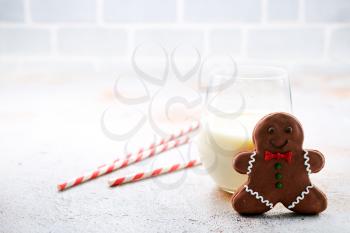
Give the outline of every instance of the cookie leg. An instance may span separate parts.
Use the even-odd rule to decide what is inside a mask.
[[[253,215],[262,214],[272,209],[264,204],[254,196],[249,193],[243,188],[243,189],[238,190],[236,194],[232,197],[232,205],[235,210],[239,213],[245,215]]]
[[[325,194],[321,192],[318,188],[314,186],[314,187],[310,189],[308,194],[304,196],[306,197],[302,200],[292,208],[288,208],[296,213],[303,214],[317,214],[323,211],[327,208],[327,200]],[[289,205],[285,205],[287,208],[292,204],[290,203],[287,204]]]

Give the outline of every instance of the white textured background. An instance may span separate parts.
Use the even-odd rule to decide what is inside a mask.
[[[286,66],[291,70],[308,71],[324,74],[350,74],[350,1],[346,0],[150,0],[146,1],[138,0],[0,0],[0,74],[19,75],[25,73],[45,74],[53,72],[70,73],[82,72],[92,74],[104,72],[111,73],[118,70],[118,64],[129,58],[135,46],[142,42],[152,40],[160,43],[170,49],[180,43],[194,44],[204,54],[219,52],[230,53],[239,61],[257,62]]]
[[[350,232],[350,148],[349,144],[350,114],[350,0],[0,0],[0,229],[0,233],[32,233],[51,232],[55,233],[86,232],[222,232],[254,233],[259,232],[313,233]],[[103,112],[110,109],[123,115],[131,114],[117,103],[113,87],[117,76],[130,64],[129,59],[136,45],[149,40],[160,42],[169,50],[181,43],[188,43],[196,46],[205,55],[213,52],[230,53],[240,62],[268,63],[287,67],[292,78],[293,98],[293,112],[303,123],[305,131],[305,147],[321,150],[326,156],[326,166],[320,173],[312,176],[312,181],[327,194],[329,202],[327,211],[318,216],[301,216],[292,214],[280,206],[266,215],[249,218],[243,217],[234,212],[230,203],[231,196],[218,190],[212,180],[199,167],[173,174],[112,189],[107,187],[107,179],[127,173],[134,169],[140,171],[148,168],[155,162],[176,159],[188,150],[186,146],[111,174],[62,193],[57,192],[56,185],[68,178],[76,176],[105,162],[112,161],[135,144],[143,144],[148,139],[141,130],[130,140],[131,144],[121,141],[112,140],[104,134],[100,123]],[[184,174],[187,179],[172,189],[161,187],[159,182],[172,183],[180,178]],[[134,118],[127,116],[128,124],[112,116],[116,127],[131,125]],[[190,156],[198,156],[194,146]],[[157,67],[160,63],[149,60]]]

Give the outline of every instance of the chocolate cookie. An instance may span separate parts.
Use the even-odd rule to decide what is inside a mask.
[[[327,206],[327,200],[325,194],[312,184],[309,178],[309,174],[319,172],[324,167],[324,158],[322,154],[315,150],[307,150],[302,147],[304,135],[302,127],[298,120],[290,114],[284,113],[273,113],[266,116],[259,121],[255,127],[253,134],[253,140],[255,147],[255,151],[251,152],[244,152],[240,153],[234,157],[233,164],[234,169],[239,173],[248,175],[248,181],[241,187],[237,191],[232,198],[232,204],[234,209],[241,214],[261,214],[273,208],[275,204],[280,202],[289,209],[297,213],[304,214],[316,214],[325,210]]]

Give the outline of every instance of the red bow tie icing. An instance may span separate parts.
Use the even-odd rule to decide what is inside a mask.
[[[280,153],[272,153],[268,151],[265,151],[264,155],[264,159],[268,161],[268,160],[275,159],[284,159],[288,161],[288,163],[291,162],[292,156],[292,152]]]

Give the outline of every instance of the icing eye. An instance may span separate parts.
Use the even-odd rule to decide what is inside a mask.
[[[273,127],[269,127],[268,129],[268,133],[271,134],[273,134],[275,130]]]
[[[285,132],[289,134],[292,133],[292,127],[290,126],[286,128],[285,131]]]

